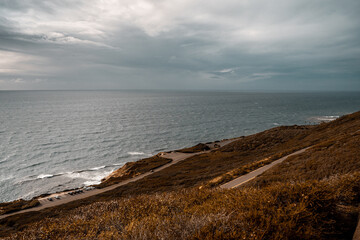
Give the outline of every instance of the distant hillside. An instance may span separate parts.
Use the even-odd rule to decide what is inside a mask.
[[[140,180],[99,195],[55,208],[33,213],[19,215],[0,220],[1,234],[16,239],[62,239],[66,238],[85,239],[274,239],[350,239],[357,223],[360,199],[360,111],[330,122],[312,126],[296,126],[278,127],[256,134],[242,138],[221,148],[189,158]],[[303,153],[289,158],[239,189],[223,190],[216,188],[221,181],[227,181],[255,168],[295,151],[310,146],[309,150]],[[217,183],[214,179],[221,179]]]

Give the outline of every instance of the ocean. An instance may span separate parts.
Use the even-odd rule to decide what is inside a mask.
[[[43,194],[99,183],[101,179],[127,162],[151,156],[161,151],[173,150],[194,145],[200,142],[205,142],[253,134],[280,125],[309,124],[334,119],[342,115],[357,111],[360,107],[360,92],[302,93],[272,93],[169,91],[0,91],[0,202],[9,201],[21,198],[28,199]]]

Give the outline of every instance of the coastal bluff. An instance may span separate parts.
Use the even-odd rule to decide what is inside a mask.
[[[311,239],[350,239],[354,233],[358,220],[360,197],[360,112],[356,112],[331,121],[314,125],[290,126],[281,126],[255,134],[235,139],[227,144],[219,147],[199,150],[195,153],[178,153],[188,157],[174,163],[163,154],[125,165],[102,182],[106,183],[113,178],[112,186],[126,178],[131,179],[140,176],[144,171],[147,175],[140,179],[93,196],[50,208],[14,215],[0,220],[0,237],[36,239],[69,238],[139,239],[141,237],[148,239],[167,238],[171,239],[216,238],[222,239],[235,238],[259,238],[266,235],[268,239],[306,238]],[[229,190],[218,188],[222,184],[298,151],[302,149],[307,149],[288,158],[240,187]],[[173,164],[166,168],[159,167],[169,163]]]

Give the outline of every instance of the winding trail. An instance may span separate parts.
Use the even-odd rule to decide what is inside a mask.
[[[175,164],[181,161],[196,155],[207,153],[214,149],[216,144],[220,147],[224,146],[230,143],[239,139],[239,138],[224,140],[219,142],[215,142],[207,144],[210,148],[210,150],[200,152],[196,153],[186,153],[176,152],[162,153],[160,157],[168,158],[172,160],[171,162],[166,164],[151,171],[123,181],[119,183],[100,189],[95,189],[87,191],[74,195],[69,195],[68,192],[74,192],[72,191],[67,191],[59,193],[52,194],[43,198],[39,198],[40,205],[32,208],[26,209],[8,214],[0,215],[0,219],[19,214],[29,212],[35,211],[39,211],[43,209],[57,206],[96,195],[112,190],[118,187],[123,186],[129,183],[137,181],[154,173],[158,172]],[[56,200],[55,196],[59,196],[61,198]],[[49,202],[48,198],[52,198],[54,200]]]
[[[289,157],[295,155],[300,154],[304,152],[311,147],[307,147],[307,148],[302,149],[290,154],[283,157],[277,160],[276,160],[269,164],[259,168],[247,174],[241,176],[233,180],[222,185],[220,185],[220,188],[227,189],[236,188],[252,180],[259,175],[263,173],[271,168],[287,159]]]

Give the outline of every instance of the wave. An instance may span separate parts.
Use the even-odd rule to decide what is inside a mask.
[[[110,169],[109,171],[97,172],[84,172],[78,173],[80,172],[69,174],[65,177],[67,177],[75,179],[82,179],[86,180],[82,183],[87,186],[101,183],[101,179],[102,179],[107,176],[115,170],[116,169]]]
[[[91,168],[92,169],[89,169],[94,171],[106,168],[106,167],[104,164],[103,166]]]
[[[97,181],[86,181],[82,184],[84,184],[84,186],[88,186],[100,184],[101,182],[101,180]]]
[[[12,156],[13,155],[7,155],[4,159],[0,161],[0,163],[3,163],[9,160]]]
[[[69,162],[73,162],[83,159],[87,158],[85,157],[79,157],[75,158],[69,158],[62,160],[64,161],[60,161],[54,164],[58,165],[63,164]]]
[[[49,143],[45,143],[38,145],[40,146],[44,147],[43,146],[55,145],[59,143],[56,142],[47,142]]]
[[[125,165],[125,161],[124,163],[115,163],[111,165],[113,166],[121,166]]]
[[[34,163],[30,165],[19,168],[18,170],[21,170],[35,167],[41,165],[42,165],[47,162],[37,162],[39,163]]]
[[[6,181],[12,179],[14,178],[11,176],[6,176],[8,177],[2,176],[0,178],[0,182]]]
[[[41,174],[37,176],[37,179],[50,178],[54,177],[54,175],[50,174]]]
[[[96,131],[92,132],[87,132],[83,134],[85,135],[95,135],[102,134],[105,132],[103,131]]]
[[[331,115],[326,115],[324,116],[318,116],[310,118],[310,120],[318,122],[327,122],[335,120],[338,118],[339,118],[339,116]]]
[[[42,152],[35,154],[31,156],[30,154],[28,155],[27,156],[28,159],[30,160],[39,158],[44,155],[46,155]]]
[[[50,153],[50,157],[55,157],[57,155],[64,154],[72,152],[68,150],[69,151],[58,151],[52,152]]]
[[[62,176],[71,179],[70,182],[74,181],[79,182],[77,185],[78,187],[82,187],[100,184],[102,179],[112,173],[116,168],[113,166],[107,170],[99,171],[95,170],[96,168],[100,170],[112,166],[101,166],[95,168],[75,171],[67,172],[63,172],[56,174],[41,174],[37,176],[33,175],[32,178],[28,178],[23,180],[15,183],[20,185],[26,183],[26,182],[41,181],[59,176]],[[62,184],[58,184],[56,187],[52,187],[52,189],[56,189],[56,191],[61,191],[68,188],[73,185]],[[26,194],[23,198],[29,198],[29,196],[33,196],[35,194],[32,192]],[[55,192],[50,190],[49,189],[48,193]],[[58,181],[56,180],[50,180],[53,181]],[[70,183],[68,179],[67,182]]]
[[[55,174],[42,174],[35,176],[37,175],[34,175],[28,176],[24,179],[16,182],[16,184],[21,184],[34,181],[39,180],[45,179],[48,178],[53,178],[59,176],[65,175],[70,173],[72,172],[65,172],[67,173],[62,172],[61,173]]]
[[[87,173],[91,174],[91,172],[95,172],[102,169],[109,168],[114,168],[115,166],[124,165],[122,164],[114,164],[110,165],[105,165],[88,169],[79,170],[66,172],[62,172],[54,174],[41,174],[37,176],[28,176],[27,179],[23,180],[17,183],[22,183],[26,182],[31,181],[48,178],[52,178],[60,176],[64,176],[72,178],[82,178],[81,175],[83,173]],[[116,169],[112,169],[111,171],[105,171],[110,173],[106,173],[109,174]]]
[[[109,143],[116,142],[116,140],[112,139],[106,139],[100,142],[103,143]]]
[[[130,155],[145,155],[145,153],[143,152],[126,152]]]
[[[27,200],[31,199],[31,195],[32,197],[35,193],[35,191],[31,191],[27,193],[23,196],[21,197],[26,200]]]
[[[29,168],[41,165],[47,162],[44,162],[46,161],[42,162],[35,163],[26,167],[27,168]]]

